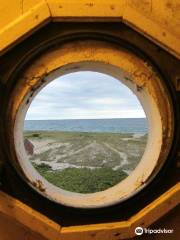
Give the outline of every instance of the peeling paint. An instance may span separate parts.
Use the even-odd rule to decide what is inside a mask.
[[[85,5],[89,7],[93,7],[95,5],[92,3],[86,3]]]
[[[89,41],[79,41],[65,44],[52,51],[50,50],[32,63],[23,74],[15,91],[11,98],[12,103],[10,126],[12,120],[14,128],[12,131],[15,135],[15,146],[18,157],[19,164],[23,163],[24,167],[24,175],[28,178],[35,188],[43,194],[45,192],[44,196],[49,198],[56,202],[70,206],[84,208],[93,208],[99,206],[107,206],[115,204],[125,200],[135,194],[138,190],[143,188],[155,175],[163,164],[170,148],[173,134],[173,130],[172,125],[173,121],[173,117],[170,100],[166,90],[160,79],[149,63],[138,57],[129,51],[115,47],[113,44],[93,40]],[[67,191],[65,195],[63,190],[52,185],[46,181],[30,166],[25,154],[20,146],[24,146],[21,142],[21,132],[24,113],[28,107],[24,101],[29,104],[39,89],[45,84],[52,81],[55,77],[78,70],[99,71],[111,75],[126,84],[138,97],[142,105],[145,100],[145,104],[148,120],[150,116],[151,126],[148,141],[150,147],[146,149],[142,159],[135,170],[124,180],[115,186],[105,191],[93,194],[86,195],[85,198],[83,194],[78,196]],[[166,150],[162,152],[162,146]],[[151,154],[151,161],[148,160]],[[142,171],[145,174],[142,176]],[[154,129],[152,126],[156,126]]]
[[[32,185],[42,192],[45,192],[46,189],[43,184],[41,180],[37,180],[34,182],[32,182]]]

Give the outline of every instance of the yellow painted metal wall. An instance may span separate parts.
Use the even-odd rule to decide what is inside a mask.
[[[180,2],[177,0],[169,1],[171,0],[144,0],[140,1],[136,0],[113,0],[109,1],[105,0],[91,0],[93,1],[83,0],[79,1],[73,0],[65,1],[67,0],[22,0],[18,1],[14,0],[8,1],[0,0],[0,10],[1,14],[0,29],[0,51],[2,52],[17,41],[28,34],[29,32],[33,31],[49,21],[122,21],[163,47],[179,58],[180,48],[179,40],[180,38]]]
[[[13,240],[25,239],[44,240],[42,239],[57,240],[92,240],[90,239],[99,240],[116,240],[118,235],[120,239],[129,239],[135,237],[134,229],[138,226],[142,226],[147,227],[153,224],[163,216],[164,216],[170,211],[174,208],[177,207],[180,202],[180,184],[178,184],[172,188],[139,212],[126,221],[110,223],[89,225],[66,227],[62,227],[36,211],[32,209],[26,205],[2,192],[0,192],[0,232],[1,240],[12,240],[12,233],[13,235]],[[172,222],[174,219],[174,226],[178,228],[178,223],[176,218],[173,217],[175,216],[170,214]],[[162,220],[167,223],[168,215]],[[25,235],[28,238],[24,238]],[[175,232],[178,234],[178,231]]]
[[[82,0],[78,1],[74,0],[12,0],[8,1],[0,0],[0,55],[2,55],[20,41],[44,25],[51,21],[92,21],[123,22],[165,49],[176,57],[180,57],[180,0],[141,0]],[[126,221],[113,223],[66,227],[62,227],[19,201],[0,191],[0,240],[41,240],[45,239],[56,240],[91,240],[89,239],[102,240],[129,239],[134,237],[134,228],[143,223],[145,227],[154,224],[154,229],[160,222],[165,225],[177,227],[178,223],[178,212],[168,213],[172,210],[180,203],[180,185],[177,184],[146,207]],[[175,239],[178,235],[178,230],[174,236],[168,239]],[[156,239],[161,239],[158,235],[158,238],[152,236]],[[144,236],[140,239],[146,239]]]

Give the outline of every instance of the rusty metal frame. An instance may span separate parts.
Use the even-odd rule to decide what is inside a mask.
[[[23,40],[29,36],[38,29],[50,22],[65,22],[70,21],[77,22],[123,22],[167,51],[167,54],[158,53],[157,58],[161,55],[161,60],[159,65],[165,66],[162,57],[164,55],[168,63],[170,56],[168,52],[172,54],[176,58],[180,59],[180,47],[179,43],[180,35],[179,31],[180,27],[179,11],[180,5],[178,0],[169,1],[165,0],[156,1],[154,0],[142,0],[140,5],[138,0],[117,1],[97,0],[88,1],[86,0],[76,1],[71,0],[67,1],[61,1],[60,5],[58,0],[24,0],[20,1],[12,0],[8,1],[0,0],[1,21],[0,24],[0,55],[2,56]],[[117,239],[128,239],[134,237],[134,228],[139,225],[146,227],[158,220],[176,206],[180,203],[180,187],[178,182],[177,184],[133,216],[126,221],[120,222],[113,222],[105,224],[95,224],[81,226],[63,227],[52,222],[47,218],[13,198],[8,196],[4,193],[0,192],[0,216],[7,216],[13,220],[12,229],[16,222],[20,225],[27,227],[30,231],[27,235],[30,239],[36,239],[29,237],[31,232],[38,232],[44,239],[85,240],[94,238],[98,240],[103,238],[104,240]],[[179,80],[179,76],[177,68],[172,68],[174,74],[166,74],[171,76],[171,81],[173,81],[177,91],[180,89]],[[7,222],[4,222],[0,229],[7,228]],[[4,90],[4,78],[1,86]],[[170,64],[174,63],[172,56]],[[178,109],[178,104],[172,107]],[[176,160],[178,166],[179,154]],[[71,8],[74,3],[74,9]],[[153,50],[154,57],[156,54]]]
[[[11,146],[9,159],[13,159],[13,163],[17,169],[30,185],[43,195],[56,202],[63,203],[64,205],[83,208],[94,208],[108,206],[125,200],[139,191],[149,183],[160,170],[170,150],[173,137],[173,117],[172,106],[168,92],[157,74],[149,63],[136,56],[132,53],[117,46],[112,44],[99,41],[87,41],[79,41],[62,45],[58,48],[44,53],[41,57],[36,59],[31,65],[17,81],[16,86],[9,100],[9,107],[7,113],[7,120],[12,129],[8,129],[9,141]],[[106,191],[94,194],[86,194],[86,198],[83,194],[70,194],[51,185],[40,176],[31,166],[26,156],[22,139],[22,128],[24,119],[24,115],[33,98],[42,87],[59,75],[83,69],[88,69],[106,72],[122,81],[133,90],[139,98],[144,107],[149,120],[150,130],[150,135],[145,153],[141,162],[131,176],[116,186]],[[151,164],[148,160],[151,154]],[[11,138],[12,135],[16,138]],[[66,201],[63,196],[66,196]],[[51,72],[53,76],[50,77]]]

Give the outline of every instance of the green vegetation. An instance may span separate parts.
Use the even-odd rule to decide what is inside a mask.
[[[143,155],[147,140],[147,135],[137,136],[137,137],[129,133],[124,134],[120,133],[106,133],[72,132],[57,132],[35,131],[33,132],[25,132],[24,137],[28,139],[34,146],[34,155],[28,155],[29,159],[40,174],[53,184],[63,189],[74,192],[85,193],[90,193],[104,190],[115,185],[128,176],[135,168],[141,159],[142,155]]]
[[[49,171],[51,169],[48,165],[44,164],[38,165],[34,164],[35,167],[42,176],[47,180],[53,184],[61,188],[72,192],[85,193],[91,193],[105,190],[106,189],[113,186],[118,183],[122,180],[127,177],[127,174],[122,171],[115,171],[110,168],[89,169],[87,168],[69,168],[62,170]]]

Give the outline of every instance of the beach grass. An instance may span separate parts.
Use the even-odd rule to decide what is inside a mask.
[[[135,135],[132,133],[118,133],[70,132],[59,132],[37,131],[26,131],[23,136],[34,144],[34,154],[28,156],[33,165],[40,174],[51,183],[63,189],[74,192],[85,193],[89,193],[101,191],[113,186],[127,177],[135,168],[141,159],[147,142],[147,134]]]
[[[52,171],[48,166],[44,164],[38,165],[34,164],[34,166],[39,173],[47,180],[53,184],[59,187],[68,191],[82,193],[91,193],[105,190],[106,189],[113,186],[121,181],[128,176],[127,174],[122,171],[117,170],[115,171],[110,168],[104,167],[98,169],[78,168],[67,168],[63,170],[58,170]]]

